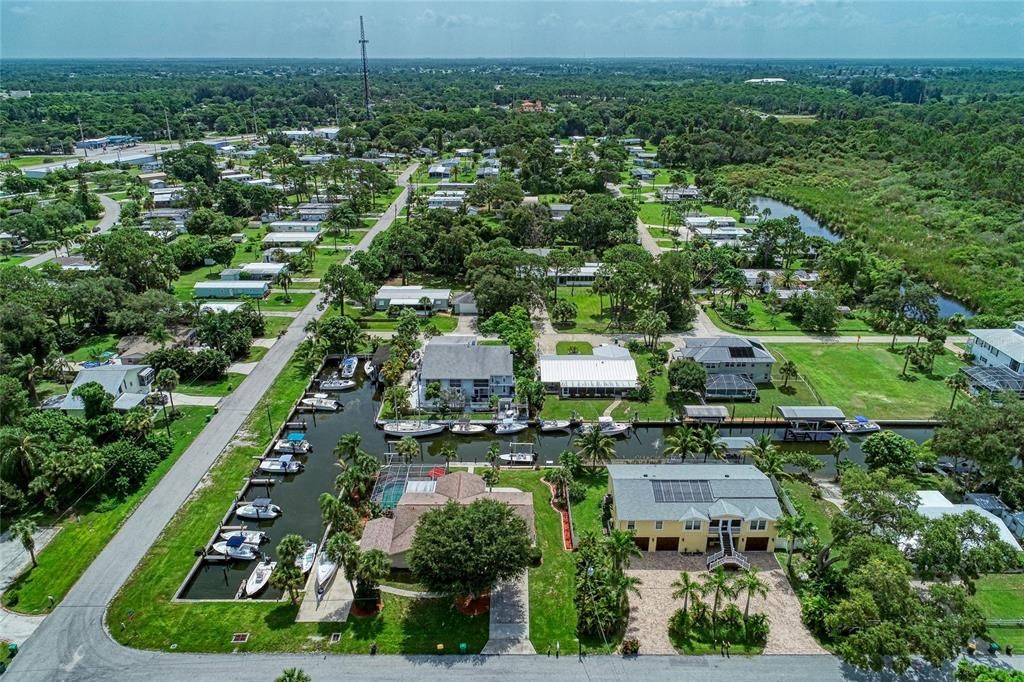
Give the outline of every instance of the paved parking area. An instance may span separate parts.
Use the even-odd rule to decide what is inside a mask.
[[[684,556],[669,552],[654,552],[633,561],[627,573],[640,579],[640,596],[630,595],[630,614],[625,637],[639,639],[644,654],[676,654],[668,636],[668,624],[672,614],[683,605],[672,597],[673,589],[671,585],[684,570],[697,580],[704,572],[705,560],[703,556]],[[768,614],[771,628],[764,654],[826,654],[803,625],[800,616],[800,602],[772,553],[754,553],[745,555],[762,570],[761,577],[770,586],[767,598],[756,597],[751,600],[750,613],[762,612]],[[741,609],[745,606],[745,595],[735,600]]]

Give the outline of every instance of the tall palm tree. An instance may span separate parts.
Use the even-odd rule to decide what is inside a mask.
[[[718,566],[715,570],[701,575],[703,594],[712,596],[712,625],[713,633],[716,629],[718,614],[723,598],[732,598],[737,596],[732,577],[724,571],[723,566]]]
[[[342,569],[353,593],[355,592],[354,582],[359,559],[360,550],[354,539],[347,532],[337,532],[327,542],[324,551],[327,557]]]
[[[691,600],[696,601],[703,592],[703,588],[702,584],[694,580],[687,571],[681,571],[678,580],[674,581],[671,586],[675,588],[672,595],[674,599],[681,599],[684,601],[683,608],[683,613],[688,613]]]
[[[122,429],[133,441],[137,442],[141,441],[153,431],[153,423],[151,417],[151,413],[146,408],[133,408],[126,413],[123,418],[121,424]]]
[[[760,470],[765,476],[779,480],[791,477],[790,473],[784,470],[785,461],[781,452],[776,449],[773,449],[760,456],[756,457],[753,461],[754,466]]]
[[[34,568],[38,565],[35,553],[35,542],[34,535],[38,529],[36,522],[32,518],[26,517],[20,519],[13,524],[10,529],[11,534],[20,541],[24,549],[30,554],[31,562]]]
[[[590,459],[593,466],[610,461],[615,456],[615,442],[609,437],[604,435],[599,428],[594,427],[575,440],[573,445],[578,449],[579,455],[585,459]]]
[[[790,380],[797,378],[799,374],[797,366],[792,360],[785,360],[781,366],[779,371],[784,380],[783,387],[787,387]]]
[[[748,620],[751,597],[756,596],[766,597],[768,593],[768,586],[758,575],[759,569],[755,566],[749,566],[736,580],[735,585],[739,594],[746,593],[746,601],[743,615],[744,621]]]
[[[376,594],[380,582],[389,576],[391,568],[391,561],[389,556],[381,550],[375,549],[360,553],[356,570],[359,592],[368,596]]]
[[[776,451],[777,449],[770,434],[765,433],[758,436],[750,446],[743,450],[744,460],[749,456],[752,462],[756,462]]]
[[[352,463],[357,457],[361,451],[361,435],[355,432],[351,432],[344,435],[340,438],[333,452],[339,460],[347,464]]]
[[[632,557],[642,558],[643,553],[634,541],[634,533],[618,529],[614,529],[603,539],[616,571],[623,571],[629,568]]]
[[[288,287],[294,282],[290,274],[286,270],[278,276],[278,283],[283,287],[285,302],[290,302],[291,300]]]
[[[323,492],[318,499],[318,502],[324,524],[331,527],[332,534],[340,531],[347,532],[355,528],[359,521],[356,511],[337,496],[333,495],[329,492]]]
[[[171,408],[171,415],[173,416],[175,412],[175,408],[173,400],[173,392],[178,387],[180,380],[179,374],[174,369],[166,368],[159,371],[155,377],[154,384],[158,391],[167,393]],[[167,420],[166,409],[165,410],[165,420]]]
[[[396,384],[387,388],[384,393],[383,398],[384,401],[390,403],[396,419],[400,419],[408,407],[410,394],[407,387]]]
[[[704,456],[704,462],[707,462],[708,458],[723,460],[727,449],[725,444],[722,440],[718,429],[712,425],[707,425],[698,432],[698,445],[700,450]]]
[[[30,401],[34,404],[38,404],[38,397],[36,383],[36,379],[39,373],[42,369],[36,362],[34,357],[29,354],[23,354],[15,358],[11,363],[11,369],[14,375],[19,377],[29,395]]]
[[[690,455],[696,453],[698,446],[697,435],[693,428],[688,425],[682,425],[672,433],[665,437],[665,445],[664,454],[669,457],[681,459],[684,463]]]
[[[946,379],[945,385],[953,391],[950,404],[951,411],[958,395],[962,391],[966,391],[969,387],[969,382],[966,376],[962,372],[957,372]]]
[[[829,453],[834,457],[834,466],[836,471],[834,480],[838,481],[840,476],[840,464],[844,453],[851,447],[849,441],[843,436],[837,436],[830,441],[828,445]]]
[[[410,436],[405,436],[398,441],[395,447],[396,451],[405,463],[410,464],[418,457],[422,455],[422,451],[420,445],[415,439]]]
[[[20,474],[23,484],[28,485],[34,476],[35,471],[41,461],[44,454],[44,447],[42,441],[29,432],[16,428],[10,428],[0,431],[0,470],[9,481],[14,474]]]
[[[172,336],[165,326],[161,325],[156,325],[145,334],[145,340],[150,343],[158,345],[161,349],[165,347],[168,342],[172,340]]]
[[[778,533],[787,539],[788,544],[787,566],[787,572],[792,572],[792,560],[794,553],[794,547],[797,542],[807,542],[816,536],[816,527],[801,512],[794,516],[785,516],[776,522],[776,528]]]

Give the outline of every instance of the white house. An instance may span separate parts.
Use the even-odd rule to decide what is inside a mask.
[[[539,357],[540,381],[544,384],[546,391],[558,394],[562,397],[593,397],[625,394],[636,388],[638,377],[636,365],[628,350],[620,346],[601,345],[594,348],[592,355],[546,355]]]
[[[337,127],[316,127],[313,131],[313,136],[328,140],[335,140],[341,128]]]
[[[549,269],[547,273],[548,277],[556,278],[556,284],[559,286],[578,286],[587,287],[592,285],[602,264],[598,262],[588,262],[578,267],[567,270],[561,270],[557,272],[557,277],[554,269]]]
[[[572,204],[562,203],[553,203],[548,206],[552,221],[561,221],[572,211]]]
[[[428,199],[428,209],[446,209],[456,211],[462,207],[465,201],[466,192],[462,191],[439,191],[433,193]]]
[[[307,220],[300,220],[298,221],[277,221],[270,223],[269,227],[272,232],[277,232],[281,233],[288,232],[320,232],[320,225],[319,221]]]
[[[192,295],[196,298],[264,298],[271,292],[269,282],[258,280],[223,280],[219,281],[202,281],[195,283]]]
[[[48,400],[43,405],[43,409],[59,409],[71,414],[83,414],[85,407],[84,402],[73,394],[76,388],[88,383],[98,383],[110,395],[114,397],[114,409],[118,411],[126,411],[142,404],[151,391],[153,381],[155,377],[155,370],[147,365],[128,365],[114,364],[88,368],[83,368],[76,377],[68,394]]]
[[[418,375],[418,401],[421,406],[434,407],[437,400],[426,400],[426,389],[432,383],[437,382],[443,390],[455,390],[463,406],[471,410],[489,410],[491,397],[510,398],[514,395],[515,384],[511,351],[508,346],[478,346],[475,337],[461,337],[453,342],[440,336],[427,343]]]
[[[407,307],[417,309],[421,308],[421,300],[425,298],[431,300],[431,310],[446,310],[450,307],[451,295],[451,289],[427,288],[417,285],[407,286],[382,286],[374,296],[374,309],[379,310],[386,310],[392,306]]]
[[[278,262],[277,257],[282,254],[285,259],[302,253],[302,248],[298,247],[276,247],[272,248],[269,248],[263,251],[263,262],[268,263],[274,263]]]
[[[270,248],[289,246],[303,246],[317,243],[320,237],[320,232],[271,232],[264,236],[262,242],[265,247]]]
[[[1020,374],[1024,374],[1024,320],[1014,322],[1014,327],[1010,329],[969,329],[968,332],[971,336],[966,350],[974,356],[974,364],[983,367],[1005,367]]]
[[[713,222],[717,229],[729,227],[736,227],[737,221],[733,218],[729,216],[688,216],[684,218],[685,226],[691,229],[706,228]]]
[[[662,201],[669,203],[677,202],[687,200],[696,200],[700,199],[702,195],[700,189],[693,185],[685,187],[673,187],[660,190]]]
[[[436,178],[447,179],[451,173],[451,169],[447,166],[440,164],[434,164],[428,167],[428,176],[431,178]]]
[[[313,154],[303,155],[298,157],[299,162],[304,165],[316,165],[325,163],[337,157],[337,155],[324,153],[326,154]]]
[[[300,204],[295,208],[300,221],[307,222],[320,222],[325,220],[329,217],[333,204],[317,202],[310,202]]]

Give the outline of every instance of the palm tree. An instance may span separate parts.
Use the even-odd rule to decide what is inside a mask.
[[[383,400],[391,404],[396,419],[400,419],[405,410],[407,409],[410,395],[407,387],[396,384],[387,388],[384,393]]]
[[[756,596],[766,597],[768,593],[768,585],[758,577],[759,569],[755,566],[749,566],[736,580],[736,587],[739,594],[746,593],[746,601],[743,616],[744,621],[748,620],[751,597]]]
[[[341,531],[347,532],[353,529],[358,525],[359,519],[355,510],[338,497],[328,492],[323,492],[318,499],[321,515],[325,526],[330,526],[334,533]]]
[[[128,411],[124,416],[121,423],[122,430],[135,442],[139,442],[152,432],[153,428],[153,424],[150,412],[142,408],[136,408]]]
[[[672,433],[665,437],[665,445],[664,454],[673,458],[677,457],[685,462],[688,457],[696,452],[698,447],[697,436],[694,430],[689,425],[682,425]]]
[[[23,354],[15,358],[11,363],[11,369],[12,373],[20,378],[33,404],[38,404],[38,397],[36,385],[36,379],[38,374],[42,369],[36,362],[34,357],[29,354]]]
[[[786,538],[788,545],[787,551],[788,553],[786,566],[788,572],[792,572],[792,560],[796,543],[809,541],[816,536],[816,527],[801,512],[794,516],[785,516],[776,523],[777,532]]]
[[[781,453],[777,449],[773,449],[760,456],[756,457],[753,461],[754,466],[760,470],[765,476],[776,479],[789,478],[790,474],[784,470],[785,461]]]
[[[615,445],[613,440],[605,435],[595,426],[574,441],[574,445],[582,458],[591,460],[592,465],[596,466],[600,463],[610,461],[615,455]]]
[[[834,464],[836,472],[835,479],[838,482],[840,474],[840,465],[843,453],[850,448],[850,442],[843,436],[837,436],[830,441],[828,447],[829,453],[834,457]]]
[[[700,451],[704,454],[704,462],[707,462],[709,456],[714,459],[723,460],[727,449],[725,444],[722,440],[718,429],[712,425],[707,425],[698,432],[697,440]]]
[[[21,429],[12,428],[3,430],[0,434],[0,470],[9,481],[15,472],[20,473],[23,484],[28,485],[33,478],[36,469],[44,454],[42,441],[32,434]]]
[[[640,558],[644,555],[634,541],[634,533],[614,528],[604,539],[608,553],[611,558],[616,571],[620,572],[628,569],[633,557]]]
[[[171,407],[171,415],[173,416],[175,412],[173,400],[173,391],[178,387],[180,380],[179,374],[174,369],[166,368],[159,371],[156,376],[154,383],[156,388],[160,391],[167,393]],[[165,420],[167,420],[166,409],[165,409]]]
[[[422,451],[420,445],[415,439],[410,436],[405,436],[396,443],[395,450],[406,464],[411,464],[417,457],[422,455]]]
[[[777,450],[777,449],[770,434],[765,433],[758,436],[750,446],[743,450],[744,460],[749,456],[752,462],[756,462],[763,459]]]
[[[284,288],[284,299],[286,303],[291,301],[288,288],[293,282],[291,275],[287,271],[283,271],[278,277],[278,283]]]
[[[19,540],[26,551],[30,554],[31,562],[34,568],[38,565],[35,554],[35,544],[34,535],[38,529],[36,522],[32,518],[26,517],[20,519],[13,524],[10,529],[11,534]]]
[[[360,550],[354,539],[347,532],[339,532],[332,535],[325,545],[324,551],[327,557],[342,569],[353,593],[355,592],[354,582],[359,559]]]
[[[146,333],[145,340],[150,343],[158,345],[162,349],[173,338],[169,331],[162,325],[156,325]]]
[[[681,599],[684,601],[683,608],[683,613],[688,613],[690,601],[697,601],[703,592],[702,584],[692,579],[688,572],[684,571],[680,573],[679,579],[673,582],[671,586],[675,589],[672,595],[674,599]]]
[[[723,566],[719,566],[713,571],[702,575],[702,592],[706,595],[712,595],[712,628],[714,633],[717,625],[717,616],[723,598],[732,598],[736,596],[736,591],[733,585],[733,578],[725,572]]]
[[[556,500],[563,501],[568,498],[568,486],[572,483],[573,479],[572,474],[564,465],[548,470],[543,478],[554,487]]]
[[[790,380],[798,378],[799,375],[797,366],[792,360],[787,360],[780,366],[779,373],[784,379],[783,387],[787,387]]]
[[[953,393],[950,404],[950,409],[952,409],[958,395],[961,391],[966,391],[969,387],[969,382],[966,376],[962,372],[957,372],[946,379],[945,383],[948,388],[952,389]]]
[[[900,375],[906,377],[907,373],[907,369],[909,364],[912,360],[916,362],[917,358],[921,355],[919,349],[915,346],[907,345],[900,350],[900,352],[905,358],[905,362]]]
[[[361,451],[361,435],[355,432],[351,432],[344,435],[340,438],[334,450],[335,456],[344,463],[353,463]]]
[[[300,668],[290,668],[284,670],[280,676],[275,679],[275,682],[311,682],[312,678]]]
[[[368,597],[376,594],[380,582],[389,576],[391,569],[391,561],[389,556],[383,551],[375,549],[360,553],[356,570],[356,576],[358,583],[358,592]]]

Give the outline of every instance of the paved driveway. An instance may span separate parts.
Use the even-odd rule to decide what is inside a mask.
[[[643,654],[674,654],[675,650],[668,637],[668,623],[673,614],[683,603],[672,598],[672,583],[677,580],[681,571],[687,571],[695,580],[705,573],[703,556],[686,556],[665,552],[647,554],[644,558],[634,560],[627,573],[641,580],[640,597],[630,596],[630,615],[625,637],[639,639]],[[768,613],[771,628],[764,654],[826,654],[802,624],[800,613],[800,604],[783,571],[772,554],[748,554],[752,561],[762,570],[761,577],[770,586],[767,598],[756,597],[751,600],[750,613]],[[745,605],[745,595],[735,601],[742,610]]]

